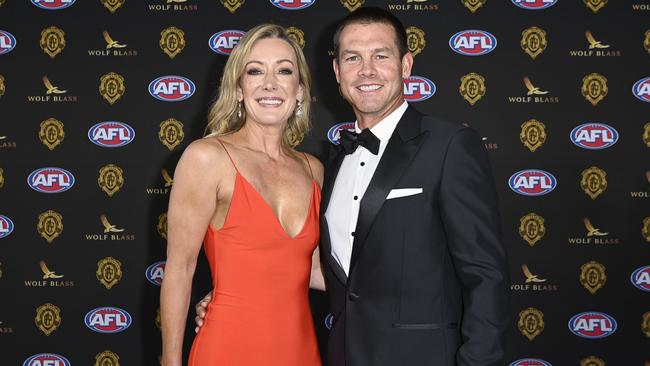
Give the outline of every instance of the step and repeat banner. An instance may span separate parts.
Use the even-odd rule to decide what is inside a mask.
[[[643,0],[201,0],[0,0],[0,341],[0,364],[31,366],[94,365],[98,366],[155,365],[161,350],[159,292],[165,266],[167,205],[176,163],[185,146],[202,135],[225,61],[246,30],[264,21],[285,25],[303,48],[314,76],[312,132],[299,148],[322,157],[341,129],[353,127],[354,114],[339,94],[333,73],[331,36],[337,20],[362,5],[380,6],[396,14],[407,27],[409,48],[415,57],[413,75],[404,82],[405,97],[420,111],[473,127],[481,133],[490,156],[500,199],[503,239],[509,255],[512,299],[512,318],[505,365],[641,366],[650,364],[650,2]],[[326,294],[311,292],[314,318],[322,347],[332,320],[328,314]],[[202,254],[194,281],[193,304],[211,289],[209,270]],[[186,352],[194,336],[191,323],[186,334]]]

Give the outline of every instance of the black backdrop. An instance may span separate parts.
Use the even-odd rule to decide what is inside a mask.
[[[340,98],[331,69],[331,36],[334,22],[364,0],[307,0],[303,10],[285,10],[265,0],[188,0],[182,3],[159,0],[79,0],[63,10],[41,9],[62,1],[2,0],[0,5],[0,210],[0,365],[20,365],[33,355],[51,352],[65,357],[73,365],[153,365],[160,352],[160,333],[156,324],[161,270],[153,268],[150,282],[144,274],[149,266],[165,259],[165,214],[169,191],[161,169],[171,175],[184,146],[201,135],[226,57],[213,52],[207,44],[212,35],[223,30],[245,30],[259,23],[270,21],[304,31],[304,49],[314,76],[314,128],[299,149],[322,156],[328,143],[327,132],[333,124],[355,120],[349,106]],[[511,266],[513,309],[505,366],[525,358],[538,358],[554,365],[637,365],[650,361],[650,269],[642,269],[635,280],[631,273],[650,264],[649,157],[650,140],[649,105],[635,96],[632,85],[650,75],[649,3],[645,1],[587,1],[561,0],[544,9],[530,10],[526,1],[489,0],[473,12],[468,8],[482,1],[455,1],[368,0],[364,3],[390,9],[409,27],[417,27],[422,37],[412,74],[432,80],[436,93],[415,105],[420,111],[472,126],[483,135],[491,157],[501,205],[503,235]],[[507,185],[514,172],[540,168],[557,178],[557,188],[543,196],[520,196]],[[588,339],[572,334],[569,321],[574,315],[594,310],[616,319],[617,330],[603,339]],[[170,74],[192,79],[197,91],[187,100],[172,103],[157,100],[147,92],[150,81]],[[593,150],[580,148],[568,137],[576,125],[600,123],[613,127],[620,137],[610,148]],[[109,120],[127,124],[137,133],[133,141],[119,148],[98,147],[87,138],[90,127]],[[464,30],[483,30],[498,40],[492,52],[479,56],[465,56],[450,49],[449,37]],[[45,167],[63,168],[74,175],[74,186],[56,195],[38,192],[26,183],[31,173]],[[99,307],[116,307],[129,313],[129,327],[118,333],[98,333],[84,324],[86,314]],[[581,92],[584,77],[594,72],[606,78],[607,95],[594,106]],[[475,72],[484,78],[485,95],[472,105],[460,94],[462,76]],[[121,75],[126,92],[112,104],[100,94],[100,77],[111,72]],[[522,32],[534,26],[545,31],[546,48],[534,58],[522,50]],[[184,48],[172,58],[160,48],[161,31],[173,26],[183,31]],[[534,153],[519,139],[523,123],[534,118],[545,126],[543,145],[537,139]],[[326,300],[323,294],[311,293],[321,347],[326,340]],[[209,290],[209,271],[202,257],[195,278],[193,303]],[[110,309],[89,317],[110,327],[128,319]],[[591,175],[591,197],[581,188],[582,171],[594,166],[607,176]],[[170,148],[158,138],[162,122],[172,118],[182,123],[182,130],[164,130]],[[605,93],[601,78],[586,86],[593,97]],[[42,122],[52,118],[60,122],[39,136]],[[46,94],[43,77],[64,94]],[[52,26],[64,32],[63,38],[49,30],[41,47],[41,32]],[[124,47],[108,49],[102,31]],[[606,48],[589,48],[586,31]],[[528,94],[524,76],[544,94]],[[104,91],[115,98],[120,83],[107,84]],[[541,39],[524,37],[534,51]],[[602,234],[589,235],[585,219]],[[52,168],[36,177],[60,176]],[[471,83],[465,87],[471,94],[483,85]],[[186,351],[193,340],[190,326],[186,338]],[[122,170],[99,171],[111,163]],[[531,273],[526,276],[521,268],[525,263]],[[232,12],[226,6],[242,5]]]

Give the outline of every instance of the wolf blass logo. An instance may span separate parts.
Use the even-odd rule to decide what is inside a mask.
[[[522,271],[525,278],[525,283],[515,283],[511,284],[510,289],[511,291],[524,292],[551,292],[558,291],[558,286],[555,284],[548,284],[546,278],[541,278],[539,275],[533,274],[527,265],[523,263],[522,267]]]
[[[588,44],[587,45],[588,49],[578,50],[570,50],[568,54],[572,57],[620,57],[622,54],[620,50],[610,50],[610,45],[595,38],[595,37],[590,30],[585,31],[585,36]]]
[[[164,183],[164,186],[160,187],[156,187],[146,188],[146,193],[149,194],[162,195],[166,195],[170,193],[171,187],[173,183],[173,179],[172,178],[169,174],[167,170],[163,168],[161,172],[162,179],[162,183]]]
[[[87,51],[89,56],[96,57],[102,57],[111,56],[115,57],[136,56],[138,55],[138,50],[134,49],[127,48],[129,44],[124,44],[118,39],[111,36],[108,31],[104,30],[102,33],[103,39],[106,44],[104,49],[90,49]]]
[[[568,244],[579,245],[617,245],[622,243],[621,238],[610,237],[609,232],[604,231],[607,229],[601,229],[595,226],[590,220],[591,219],[585,217],[583,220],[583,223],[586,230],[584,236],[568,237]]]
[[[77,102],[79,98],[75,95],[67,95],[67,90],[63,90],[58,86],[54,85],[49,79],[48,76],[43,76],[42,81],[45,87],[45,94],[35,95],[27,95],[27,102]]]
[[[155,0],[153,1],[159,4],[148,4],[148,9],[151,11],[198,11],[198,5],[194,4],[177,4],[179,3],[183,3],[188,0]],[[169,3],[176,2],[176,4],[171,4]],[[159,3],[165,2],[165,4],[161,4]]]
[[[119,227],[115,225],[110,222],[106,215],[102,214],[99,221],[100,221],[104,230],[93,233],[88,233],[84,234],[85,241],[134,241],[136,238],[134,234],[125,233],[123,228]]]
[[[538,87],[533,84],[529,77],[523,77],[523,82],[526,89],[526,96],[510,96],[506,98],[509,103],[559,103],[560,101],[559,97],[555,96],[549,96],[547,95],[549,92]]]
[[[440,9],[438,4],[427,4],[430,0],[401,0],[401,3],[388,4],[388,10],[395,11],[411,11],[409,10],[418,11],[432,11]]]
[[[24,280],[24,286],[29,287],[74,287],[75,285],[74,281],[68,280],[63,280],[64,276],[58,274],[54,271],[49,269],[45,262],[42,259],[39,263],[42,274],[42,279],[38,280]]]

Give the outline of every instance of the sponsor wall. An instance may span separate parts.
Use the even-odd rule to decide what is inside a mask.
[[[166,209],[176,163],[185,146],[201,136],[226,58],[245,30],[263,21],[284,24],[304,49],[313,73],[314,129],[299,148],[323,157],[328,145],[337,142],[339,130],[353,128],[354,114],[340,97],[331,69],[331,36],[335,21],[362,4],[364,0],[86,0],[0,0],[0,228],[0,365],[154,365],[160,352],[159,287],[165,273]],[[646,0],[617,2],[604,0],[450,0],[366,0],[364,4],[380,6],[392,11],[407,25],[409,48],[416,58],[412,76],[405,80],[405,97],[422,112],[469,125],[481,133],[490,155],[500,198],[503,237],[509,256],[512,285],[512,322],[505,365],[646,365],[650,360],[650,72],[650,3]],[[321,347],[333,320],[327,309],[325,294],[310,293]],[[196,274],[193,303],[210,289],[209,271],[202,257]],[[192,340],[192,327],[187,328],[186,351]]]

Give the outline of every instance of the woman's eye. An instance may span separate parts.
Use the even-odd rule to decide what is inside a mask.
[[[261,74],[261,70],[254,68],[250,69],[249,69],[245,72],[249,75],[256,75]]]
[[[282,68],[284,69],[280,69],[279,72],[280,74],[291,75],[293,74],[293,70],[286,68]]]

